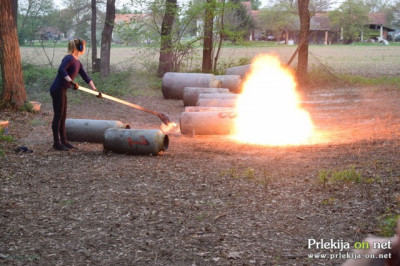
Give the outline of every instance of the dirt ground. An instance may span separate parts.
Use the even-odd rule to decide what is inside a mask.
[[[345,260],[341,257],[351,253],[351,249],[340,250],[334,247],[323,249],[308,246],[309,239],[355,243],[370,235],[380,235],[379,217],[385,213],[398,211],[400,174],[400,91],[364,88],[340,88],[331,90],[319,89],[305,94],[304,107],[310,112],[316,126],[329,140],[323,143],[288,147],[259,146],[237,143],[225,136],[185,136],[175,132],[169,134],[170,142],[169,149],[156,156],[133,156],[104,152],[102,144],[75,143],[77,150],[65,152],[52,150],[51,127],[52,112],[50,104],[43,104],[40,114],[1,112],[0,119],[10,120],[9,133],[17,141],[3,144],[7,155],[0,158],[1,220],[0,263],[8,265],[292,265],[337,265]],[[159,128],[161,121],[156,117],[109,101],[83,97],[82,104],[70,104],[68,118],[77,118],[120,120],[134,128]],[[162,99],[161,94],[153,97],[127,97],[126,100],[169,114],[173,121],[178,121],[184,107],[182,101]],[[340,171],[353,168],[362,174],[364,181],[324,184],[319,181],[322,170]],[[308,258],[314,253],[329,254],[334,259]],[[33,153],[14,152],[15,147],[26,145]]]

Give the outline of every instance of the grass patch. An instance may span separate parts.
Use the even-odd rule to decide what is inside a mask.
[[[331,69],[324,65],[320,65],[311,67],[308,72],[307,83],[307,87],[313,88],[314,87],[342,87],[357,86],[387,88],[400,88],[400,77],[394,76],[367,77],[358,75],[342,74],[336,73]]]
[[[105,93],[116,97],[120,97],[128,95],[133,96],[150,96],[155,95],[160,92],[161,84],[161,79],[152,73],[142,72],[134,72],[129,69],[111,73],[109,77],[104,77],[99,73],[95,73],[89,74],[93,80],[98,90]],[[36,100],[41,102],[51,103],[51,98],[49,89],[53,81],[57,74],[57,70],[46,67],[35,66],[35,65],[28,63],[23,63],[23,74],[27,93],[30,100]],[[70,99],[72,104],[78,104],[82,103],[81,97],[73,97],[76,95],[71,95]],[[87,85],[78,74],[78,76],[75,81],[82,86],[87,87]],[[32,110],[32,106],[28,104],[23,107],[26,112]]]
[[[396,229],[398,220],[400,217],[400,215],[392,213],[390,210],[387,210],[386,213],[378,217],[379,225],[378,227],[380,232],[380,236],[385,237],[391,237],[396,234]]]
[[[94,73],[90,75],[98,90],[107,94],[115,96],[123,96],[127,94],[129,90],[130,86],[128,81],[130,76],[130,71],[126,70],[127,71],[120,71],[112,74],[107,77],[103,77],[100,73]],[[79,77],[78,83],[85,87],[86,83]]]
[[[228,59],[223,59],[219,60],[218,66],[215,73],[213,74],[219,75],[223,75],[225,74],[227,69],[232,67],[244,65],[251,64],[251,62],[252,58],[248,57],[237,58],[236,60],[232,59],[226,60]]]
[[[372,86],[380,86],[400,88],[400,77],[373,77],[375,78],[370,77],[366,77],[354,75],[344,75],[344,74],[340,76],[342,80],[351,85]]]
[[[324,188],[327,185],[337,185],[350,184],[367,183],[371,183],[371,181],[363,178],[361,172],[356,170],[355,167],[356,166],[352,166],[348,168],[343,170],[321,170],[318,175],[319,177],[318,181],[323,184]]]
[[[247,167],[242,169],[234,168],[229,168],[220,172],[220,177],[229,177],[237,179],[242,179],[266,186],[273,182],[273,178],[271,174],[265,169],[260,170],[262,171],[257,171],[257,170],[251,167]]]
[[[1,129],[0,132],[0,157],[2,157],[6,155],[5,149],[6,143],[11,143],[15,141],[15,139],[10,135],[6,134],[6,131],[3,129]]]
[[[24,81],[25,81],[25,87],[28,95],[28,99],[37,100],[41,102],[50,102],[51,98],[49,93],[49,89],[56,75],[57,70],[46,67],[39,67],[32,64],[27,63],[23,63],[22,65]]]
[[[9,142],[9,143],[14,141],[14,138],[11,136],[6,134],[5,130],[3,129],[1,130],[0,131],[0,142]]]
[[[333,197],[328,198],[324,199],[321,201],[321,204],[326,206],[330,205],[334,205],[335,204],[337,200]]]
[[[33,118],[29,123],[30,125],[34,127],[39,126],[44,126],[48,124],[42,119],[40,118]]]

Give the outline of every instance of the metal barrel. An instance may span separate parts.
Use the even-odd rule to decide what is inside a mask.
[[[105,131],[104,135],[104,139],[103,146],[105,150],[109,150],[114,152],[123,154],[144,155],[155,155],[159,154],[159,152],[167,150],[169,145],[169,137],[160,130],[156,129],[120,129],[110,128]]]
[[[104,138],[104,133],[108,128],[129,129],[131,125],[125,124],[120,121],[104,120],[77,119],[66,119],[66,135],[68,140],[72,141],[85,142],[89,142],[102,143]]]
[[[209,93],[205,94],[201,93],[198,97],[198,100],[203,99],[216,99],[214,100],[223,99],[234,99],[234,100],[238,99],[239,94],[227,93]]]
[[[186,112],[236,112],[235,108],[231,107],[212,107],[194,106],[188,106],[183,110]]]
[[[241,91],[241,76],[239,75],[216,75],[215,78],[216,79],[221,81],[221,87],[226,88],[228,88],[230,92],[236,93],[240,93]]]
[[[168,72],[163,75],[162,81],[162,91],[164,98],[169,99],[183,99],[184,87],[196,87],[217,88],[221,87],[221,81],[215,79],[215,75],[211,74],[195,73],[186,73]]]
[[[197,103],[197,106],[210,107],[235,107],[236,105],[236,99],[199,99]]]
[[[226,71],[226,75],[239,75],[241,77],[242,81],[249,72],[250,72],[251,68],[251,64],[247,64],[249,65],[244,65],[228,68]]]
[[[213,88],[193,87],[185,87],[184,90],[183,96],[183,100],[184,106],[195,106],[197,102],[199,94],[202,93],[229,93],[229,89],[227,88]]]
[[[182,112],[180,119],[180,129],[182,134],[195,135],[230,135],[234,128],[234,121],[236,117],[236,112]]]

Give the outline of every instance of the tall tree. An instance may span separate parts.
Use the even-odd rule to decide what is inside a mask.
[[[396,28],[400,27],[400,1],[389,6],[384,12],[388,22],[391,22],[388,24],[392,27]]]
[[[213,65],[213,61],[212,57],[213,53],[213,29],[215,6],[215,0],[207,0],[207,3],[205,7],[204,24],[204,35],[203,48],[202,71],[205,72],[210,72],[212,69]]]
[[[298,60],[297,71],[296,73],[298,81],[301,84],[305,82],[307,77],[308,63],[308,51],[310,23],[309,0],[298,0],[298,6],[300,22],[300,30],[299,43]]]
[[[225,17],[225,23],[224,32],[225,38],[230,40],[234,42],[242,40],[248,38],[255,26],[255,24],[251,16],[248,12],[245,6],[238,0],[229,0],[226,8]]]
[[[331,24],[337,26],[341,27],[343,30],[343,41],[346,45],[351,43],[360,37],[361,33],[367,30],[365,25],[367,25],[369,20],[368,15],[369,7],[361,0],[348,0],[343,2],[339,8],[329,14],[331,20]]]
[[[22,73],[21,59],[19,46],[18,42],[17,27],[16,27],[13,9],[13,0],[0,0],[0,5],[2,8],[2,14],[0,17],[0,64],[2,79],[2,100],[3,104],[16,108],[23,106],[27,99]]]
[[[220,7],[217,12],[217,17],[216,30],[218,34],[219,39],[217,40],[216,51],[214,58],[213,65],[213,72],[216,73],[217,67],[218,62],[223,41],[225,37],[225,33],[224,35],[225,29],[225,9],[226,5],[225,0],[220,0]]]
[[[165,11],[161,27],[161,38],[160,53],[158,71],[158,76],[161,77],[167,72],[172,71],[173,67],[173,55],[172,32],[177,12],[177,0],[166,0],[165,7]]]
[[[100,59],[97,58],[97,39],[96,35],[97,15],[97,11],[96,0],[91,0],[91,35],[92,55],[92,71],[95,72],[99,72],[100,70]]]
[[[282,3],[278,3],[268,8],[263,9],[259,13],[258,20],[260,29],[269,34],[267,35],[273,34],[278,41],[282,36],[282,34],[284,31],[287,38],[290,31],[298,30],[298,22],[299,20],[298,9],[299,8],[283,2]]]
[[[255,10],[259,10],[259,9],[261,5],[261,1],[259,0],[250,0],[252,9]],[[249,0],[241,0],[241,2],[246,2]]]
[[[18,1],[13,1],[13,14],[15,21],[15,25],[18,25],[17,21],[18,15]]]
[[[19,25],[18,26],[19,41],[22,43],[26,40],[35,40],[35,35],[41,27],[43,27],[46,23],[44,17],[54,11],[53,2],[52,0],[24,0],[19,2],[19,12],[21,17],[18,21]]]
[[[100,71],[102,75],[107,76],[109,76],[110,72],[110,56],[112,36],[113,26],[114,28],[115,12],[115,0],[107,0],[106,13],[106,17],[104,27],[102,32],[101,49]]]

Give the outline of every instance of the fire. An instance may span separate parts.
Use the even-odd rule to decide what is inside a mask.
[[[165,134],[175,132],[179,130],[177,123],[173,122],[171,122],[166,125],[167,124],[162,123],[160,127],[161,131]]]
[[[252,65],[251,73],[245,79],[242,93],[239,97],[236,104],[237,115],[237,119],[235,123],[234,138],[239,141],[253,144],[268,145],[296,145],[309,144],[314,131],[313,123],[308,112],[299,106],[300,97],[296,90],[296,83],[290,70],[283,67],[278,58],[273,56],[264,54],[257,57]]]

